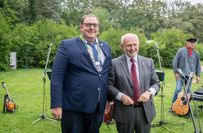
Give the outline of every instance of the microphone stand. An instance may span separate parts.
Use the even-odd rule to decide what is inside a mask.
[[[45,88],[46,82],[46,78],[47,68],[48,64],[51,51],[51,46],[53,45],[53,41],[49,46],[46,60],[45,68],[44,68],[42,80],[43,80],[43,99],[42,104],[43,102],[42,108],[42,112],[37,120],[33,121],[32,124],[34,124],[40,121],[41,120],[47,119],[48,120],[56,122],[56,120],[48,117],[46,114],[45,109],[45,102],[46,98],[45,100],[46,94]]]
[[[167,124],[164,120],[164,99],[165,95],[163,94],[164,84],[165,86],[164,80],[164,78],[161,82],[160,80],[161,84],[160,88],[161,94],[159,95],[161,98],[161,108],[160,119],[159,124],[155,125],[152,125],[153,127],[162,126],[170,132],[172,131],[167,127],[166,126],[165,124]],[[159,67],[162,74],[163,72],[161,62],[159,51],[159,48],[157,43],[155,41],[155,43],[157,54],[159,65]]]

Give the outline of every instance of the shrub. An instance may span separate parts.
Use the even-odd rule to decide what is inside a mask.
[[[10,48],[9,43],[9,39],[10,27],[8,23],[4,17],[3,16],[1,12],[0,13],[0,28],[1,26],[0,31],[0,52],[1,50],[0,55],[0,71],[7,70],[9,65],[9,46]]]
[[[53,21],[49,20],[42,20],[30,26],[24,25],[25,24],[20,24],[16,26],[12,33],[13,37],[11,41],[12,45],[11,50],[17,52],[17,57],[18,67],[22,68],[25,67],[44,67],[45,65],[48,50],[49,44],[53,43],[51,52],[50,57],[50,63],[52,64],[54,54],[55,56],[56,49],[61,40],[73,37],[79,34],[78,32],[78,28],[73,26],[71,26],[67,27],[64,23],[57,23]]]

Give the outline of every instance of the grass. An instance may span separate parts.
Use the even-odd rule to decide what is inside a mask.
[[[20,69],[20,70],[4,72],[0,72],[0,82],[4,81],[9,91],[11,96],[16,104],[18,105],[18,109],[13,113],[2,113],[3,103],[3,99],[5,91],[0,85],[0,133],[61,133],[60,125],[59,121],[55,122],[44,119],[34,124],[31,123],[38,119],[40,114],[42,113],[43,89],[43,79],[42,81],[43,69]],[[163,89],[165,97],[164,98],[164,121],[168,123],[164,125],[175,133],[180,133],[184,132],[186,133],[190,133],[194,132],[193,124],[191,119],[186,119],[186,118],[170,114],[168,111],[169,107],[170,109],[171,99],[174,91],[175,83],[173,72],[169,69],[165,69],[165,84]],[[50,81],[46,77],[46,81],[45,92],[46,90],[45,114],[51,117],[51,113],[49,108],[50,104],[49,88]],[[155,102],[157,115],[154,120],[152,124],[158,124],[160,120],[161,99],[160,96],[155,96]],[[115,124],[111,124],[108,128],[104,122],[100,130],[101,133],[117,133],[116,131]],[[163,126],[158,126],[160,127],[155,127],[151,128],[151,133],[169,133]],[[202,86],[202,82],[199,84],[192,84],[192,91],[196,90]],[[203,122],[203,110],[199,110],[200,118],[202,124]]]

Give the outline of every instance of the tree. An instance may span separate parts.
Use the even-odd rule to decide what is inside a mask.
[[[20,4],[21,5],[19,0],[10,1],[8,0],[2,0],[1,3],[1,8],[2,6],[1,10],[2,14],[7,21],[9,23],[13,25],[17,24],[16,23],[20,22],[20,16],[19,12],[21,11],[20,7],[21,8]]]
[[[0,23],[1,21],[0,25],[1,29],[0,27],[0,71],[8,69],[9,63],[9,51],[10,53],[9,48],[10,48],[9,45],[9,34],[11,30],[9,24],[0,11]]]
[[[176,28],[172,28],[168,29],[164,29],[161,31],[155,32],[157,33],[152,34],[152,39],[159,44],[159,47],[161,59],[163,66],[166,67],[172,68],[172,62],[173,58],[176,53],[178,49],[179,48],[184,46],[185,41],[190,35],[190,37],[193,35],[184,33],[184,31]]]
[[[60,18],[62,10],[61,2],[63,1],[60,0],[35,0],[35,4],[34,2],[35,6],[34,5],[35,9],[36,15],[37,20],[44,19],[44,18],[48,19],[52,19],[56,21],[60,21]]]

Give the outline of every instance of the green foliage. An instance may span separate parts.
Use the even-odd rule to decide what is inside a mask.
[[[130,31],[122,30],[123,29],[118,30],[112,28],[108,30],[103,32],[102,33],[100,37],[103,40],[109,43],[110,46],[112,51],[112,57],[114,58],[120,56],[122,54],[122,50],[120,46],[122,34],[123,35],[127,33],[132,33],[137,34],[138,38],[139,36],[140,44],[140,54],[144,55],[144,56],[146,55],[145,50],[145,45],[144,45],[146,41],[146,36],[145,38],[144,32],[139,29],[133,28],[130,29]]]
[[[109,19],[110,16],[107,10],[103,8],[94,8],[92,12],[94,14],[98,17],[100,24],[100,32],[106,31],[107,30],[111,28],[112,27],[110,22]]]
[[[173,58],[175,55],[178,49],[179,48],[184,46],[185,41],[187,38],[188,37],[192,35],[190,35],[185,33],[181,30],[174,28],[170,29],[165,29],[162,31],[152,34],[152,39],[156,42],[158,43],[160,52],[161,60],[163,66],[167,67],[172,68],[172,62]]]
[[[197,43],[195,46],[195,48],[198,52],[200,56],[200,60],[202,61],[203,59],[203,44]]]
[[[120,45],[121,36],[126,32],[122,30],[116,30],[112,28],[108,30],[103,32],[100,37],[101,39],[102,40],[103,40],[109,43],[110,46],[112,50],[112,57],[117,57],[122,54],[122,51]]]
[[[2,9],[1,10],[4,16],[9,23],[10,24],[13,26],[16,26],[14,25],[20,22],[24,22],[23,17],[24,19],[25,15],[23,11],[25,9],[26,3],[25,1],[19,0],[1,0],[1,3],[0,3],[2,7]]]
[[[70,10],[69,8],[65,10],[64,10],[62,14],[62,17],[68,26],[71,25],[79,25],[80,19],[82,16],[82,12],[77,10],[78,9],[74,9]]]
[[[36,18],[37,20],[46,19],[52,19],[56,21],[60,21],[61,9],[62,11],[61,7],[62,9],[61,4],[61,0],[35,0],[34,7],[36,9],[34,9],[36,12]]]
[[[63,23],[59,24],[53,21],[49,20],[41,20],[43,21],[38,21],[38,22],[31,26],[24,25],[20,24],[16,26],[16,28],[12,31],[13,37],[11,41],[12,47],[11,46],[12,51],[16,51],[17,53],[18,67],[43,67],[45,64],[47,54],[50,43],[55,43],[52,47],[51,56],[51,62],[52,64],[54,54],[55,56],[56,49],[61,40],[68,38],[74,37],[79,34],[78,31],[77,27],[72,26],[68,27]]]
[[[0,71],[8,69],[9,61],[9,41],[10,25],[9,27],[8,23],[3,16],[1,12],[0,13],[0,28],[1,26],[0,31]]]
[[[77,26],[78,26],[81,16],[87,13],[93,13],[99,17],[101,26],[100,31],[101,35],[101,39],[108,42],[112,49],[113,57],[116,57],[123,53],[119,45],[121,36],[125,33],[129,32],[136,33],[140,39],[140,54],[154,59],[157,65],[158,60],[156,55],[157,51],[153,48],[155,44],[146,44],[146,37],[154,40],[159,44],[161,59],[163,63],[162,65],[166,67],[171,67],[173,57],[177,50],[179,48],[183,46],[186,38],[192,34],[198,39],[199,44],[203,43],[203,16],[203,4],[193,5],[188,2],[182,1],[167,2],[163,1],[149,0],[144,1],[140,0],[122,1],[124,0],[45,0],[0,0],[0,9],[1,13],[0,17],[1,21],[0,38],[0,71],[9,68],[9,52],[16,51],[17,53],[17,59],[18,67],[42,67],[44,66],[49,44],[53,41],[55,45],[52,46],[50,61],[52,63],[57,47],[61,40],[77,36],[80,34]],[[199,50],[201,59],[203,59],[202,52]],[[198,45],[197,48],[201,49],[203,45]]]

